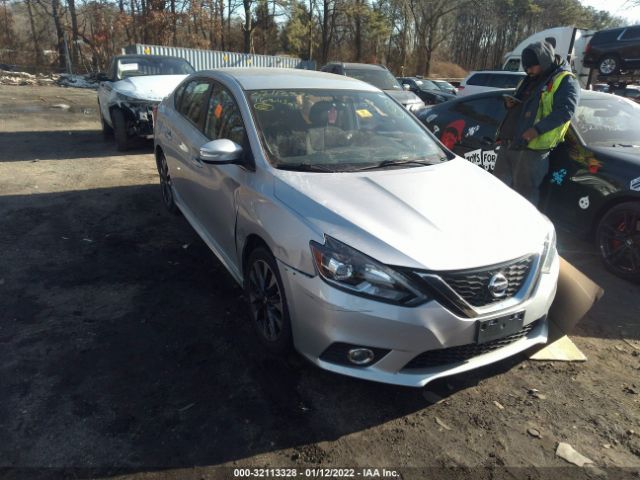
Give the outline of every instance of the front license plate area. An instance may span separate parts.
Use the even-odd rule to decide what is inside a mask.
[[[482,320],[477,322],[476,339],[477,344],[487,343],[488,342],[506,337],[516,333],[523,328],[524,312],[519,312],[517,313],[488,320]]]

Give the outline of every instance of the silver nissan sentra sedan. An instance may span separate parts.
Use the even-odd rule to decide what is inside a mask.
[[[164,204],[170,211],[181,212],[244,290],[256,332],[266,348],[279,354],[293,348],[319,367],[353,377],[406,386],[420,387],[437,378],[462,372],[509,357],[547,339],[547,314],[555,295],[559,269],[554,227],[535,207],[491,175],[456,156],[439,143],[412,114],[374,86],[346,77],[300,70],[243,68],[201,72],[189,76],[158,107],[155,129],[155,151]]]

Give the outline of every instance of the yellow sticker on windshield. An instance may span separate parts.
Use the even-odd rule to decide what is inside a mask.
[[[357,115],[362,118],[369,118],[373,117],[373,115],[369,110],[365,109],[360,109],[356,110],[356,112]]]
[[[255,109],[261,111],[269,111],[273,109],[273,105],[266,103],[257,103],[253,105]]]

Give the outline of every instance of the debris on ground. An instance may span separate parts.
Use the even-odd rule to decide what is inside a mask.
[[[493,401],[494,405],[500,410],[504,410],[505,407],[500,403],[497,401]]]
[[[586,357],[574,343],[566,335],[539,350],[528,358],[532,360],[541,361],[585,362],[586,361]]]
[[[625,386],[623,389],[624,392],[630,394],[634,394],[634,395],[639,393],[638,388],[634,385],[630,385],[632,386]]]
[[[5,85],[21,86],[30,85],[56,85],[71,87],[97,89],[99,83],[93,74],[84,75],[62,74],[53,73],[45,74],[41,73],[35,74],[31,74],[27,72],[11,71],[0,69],[0,84]]]
[[[561,458],[568,462],[581,467],[587,464],[593,464],[594,462],[588,458],[584,456],[578,452],[570,445],[564,442],[560,442],[556,450],[556,455]]]
[[[52,108],[55,108],[64,110],[68,110],[72,107],[71,106],[67,104],[62,104],[62,103],[60,104],[56,104],[52,105]]]
[[[446,430],[452,430],[452,428],[442,421],[440,418],[436,417],[435,416],[435,420],[437,424]]]
[[[542,438],[540,431],[534,428],[528,428],[527,431],[527,433],[533,437],[538,438]]]

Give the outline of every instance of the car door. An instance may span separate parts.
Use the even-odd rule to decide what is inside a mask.
[[[447,136],[447,142],[451,142],[451,137],[456,137],[452,151],[488,171],[494,171],[497,154],[497,150],[494,144],[497,130],[506,112],[501,94],[496,94],[463,101],[456,103],[452,110],[454,118],[449,125],[445,126],[442,135]]]
[[[174,188],[181,206],[187,210],[186,216],[193,216],[197,196],[195,192],[199,173],[202,168],[202,163],[197,161],[200,147],[208,141],[202,132],[207,105],[211,88],[211,81],[206,78],[195,78],[178,87],[174,96],[175,104],[169,117],[162,127],[159,133],[162,137],[165,155],[168,161]]]
[[[191,190],[191,202],[192,210],[207,235],[213,249],[228,268],[238,273],[238,262],[235,237],[236,217],[236,196],[241,185],[245,184],[251,172],[252,156],[246,133],[245,123],[236,100],[230,90],[220,83],[212,82],[212,89],[205,111],[203,128],[198,137],[202,143],[220,139],[228,139],[242,146],[245,153],[246,164],[244,166],[233,164],[207,164],[195,159],[191,168],[193,179]]]
[[[564,141],[550,152],[549,172],[543,183],[541,194],[542,199],[541,206],[542,210],[555,221],[562,223],[566,227],[575,231],[584,231],[590,227],[593,213],[603,202],[607,194],[614,191],[615,187],[607,181],[605,166],[596,156],[592,150],[582,144],[572,126],[567,133]]]

